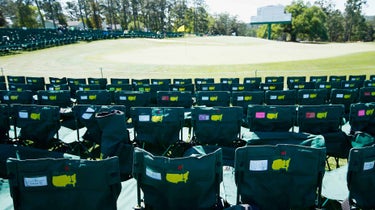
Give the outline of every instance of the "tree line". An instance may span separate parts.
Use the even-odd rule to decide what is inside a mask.
[[[159,32],[175,32],[183,26],[184,32],[196,34],[219,35],[233,35],[267,37],[266,26],[252,26],[237,19],[239,18],[226,13],[214,14],[209,14],[205,0],[66,0],[64,5],[62,0],[0,0],[0,27],[9,27],[12,22],[12,27],[45,28],[47,20],[52,22],[54,28],[61,26],[67,26],[68,21],[80,21],[85,29],[103,29],[104,25],[114,30],[137,30]],[[292,24],[272,24],[272,39],[296,41],[330,41],[335,42],[358,41],[374,41],[375,18],[365,17],[362,10],[367,0],[346,0],[345,11],[338,10],[331,0],[317,0],[314,4],[306,3],[302,0],[295,0],[285,8],[286,12],[292,13]]]

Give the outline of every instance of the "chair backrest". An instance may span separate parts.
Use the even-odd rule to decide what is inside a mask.
[[[133,86],[130,84],[107,84],[106,87],[107,90],[112,91],[131,91],[133,90]]]
[[[364,87],[375,87],[375,79],[373,80],[365,80],[363,86]]]
[[[358,89],[332,89],[331,92],[330,99],[330,103],[335,104],[343,104],[345,108],[345,113],[348,114],[349,114],[350,109],[350,105],[353,103],[356,103],[358,100]]]
[[[288,76],[286,80],[287,80],[287,85],[288,89],[294,89],[293,86],[294,86],[293,84],[302,82],[306,82],[306,76]]]
[[[49,105],[58,106],[64,108],[73,106],[72,105],[72,101],[70,95],[70,91],[66,90],[55,91],[45,90],[41,90],[37,92],[38,100],[38,104],[41,105]]]
[[[45,87],[46,85],[45,89],[48,90],[70,90],[70,88],[68,84],[56,84],[50,83],[52,84],[46,84]]]
[[[310,76],[309,81],[312,82],[323,82],[327,81],[328,77],[329,76]]]
[[[197,91],[230,91],[230,85],[227,83],[203,83],[201,84],[195,84],[196,90]]]
[[[171,84],[171,79],[151,79],[151,83],[149,84],[158,85],[165,85],[169,86],[167,85]]]
[[[361,84],[358,84],[362,87],[364,82],[366,79],[366,75],[349,75],[349,79],[347,80],[352,81],[357,81]]]
[[[110,105],[112,102],[112,93],[107,90],[90,90],[84,91],[78,90],[76,93],[76,97],[78,105],[79,104],[84,104],[103,105]]]
[[[49,77],[49,80],[50,84],[67,84],[67,78],[65,77],[60,78],[54,77]]]
[[[117,105],[124,105],[126,108],[126,116],[130,118],[130,108],[133,107],[147,107],[151,106],[151,95],[149,92],[131,91],[117,91],[115,92],[114,93],[114,103]]]
[[[15,209],[47,209],[51,208],[58,209],[90,209],[117,210],[117,199],[121,191],[121,184],[118,159],[117,157],[107,159],[92,161],[94,160],[54,159],[31,159],[25,160],[9,159],[7,163],[7,167],[10,179],[9,178],[10,191]],[[68,199],[61,200],[63,196],[68,196]],[[36,200],[41,200],[44,202],[36,202]]]
[[[192,84],[193,84],[193,82],[191,78],[184,79],[180,79],[176,78],[178,79],[173,79],[173,84],[179,85]]]
[[[33,84],[16,83],[8,83],[8,90],[12,91],[16,91],[20,92],[25,91],[30,91],[35,92],[35,86],[34,88]]]
[[[275,82],[277,83],[261,83],[259,87],[260,90],[265,90],[263,91],[272,90],[283,90],[284,88],[284,83],[280,82]]]
[[[193,97],[192,93],[188,91],[184,92],[180,91],[158,91],[157,94],[157,106],[162,107],[178,107],[191,108],[191,107],[193,103]]]
[[[193,137],[194,141],[200,144],[206,145],[207,144],[211,145],[232,146],[234,142],[239,140],[241,126],[243,113],[242,107],[196,107],[192,109],[192,115]]]
[[[255,89],[259,89],[259,87],[262,81],[262,78],[260,77],[245,77],[243,81],[243,84],[251,84],[254,88]]]
[[[341,124],[344,113],[344,106],[339,104],[334,105],[330,105],[326,104],[327,105],[302,105],[298,107],[298,115],[297,124],[299,127],[299,132],[305,132],[315,134],[321,134],[333,132],[337,132],[341,130]]]
[[[131,107],[130,113],[134,127],[134,131],[135,139],[138,143],[146,143],[150,144],[164,148],[164,150],[174,143],[175,143],[183,138],[179,135],[182,134],[182,128],[184,124],[184,109],[181,107]]]
[[[195,85],[199,84],[198,85],[202,84],[215,83],[215,82],[214,78],[196,78],[194,79],[194,83]]]
[[[296,145],[278,145],[274,146],[268,145],[262,146],[251,146],[241,147],[236,150],[235,157],[235,177],[237,188],[237,203],[245,203],[257,206],[261,209],[285,209],[315,207],[317,200],[319,204],[322,180],[325,169],[325,148],[314,148]]]
[[[239,84],[239,78],[220,78],[220,83],[232,85],[233,84]]]
[[[351,105],[350,110],[349,121],[350,127],[352,132],[362,131],[374,136],[375,136],[375,102],[373,103],[356,103]]]
[[[194,93],[195,91],[195,85],[190,83],[185,83],[187,84],[173,84],[169,85],[169,90],[172,91],[177,91],[186,92],[188,91]],[[183,82],[182,80],[181,83]]]
[[[297,102],[297,91],[295,90],[267,90],[269,91],[265,91],[265,104],[270,105],[295,105]]]
[[[107,79],[105,78],[91,78],[91,77],[87,79],[89,85],[90,84],[94,84],[99,85],[100,89],[102,89],[102,90],[106,89],[107,81]]]
[[[357,89],[363,86],[363,81],[353,80],[350,80],[346,81],[341,81],[341,88],[344,89]]]
[[[364,103],[371,102],[375,102],[375,86],[373,87],[363,87],[359,89],[359,92],[358,101]]]
[[[373,198],[373,194],[375,186],[375,171],[374,164],[375,160],[374,158],[375,150],[375,146],[368,146],[370,147],[354,148],[350,150],[348,162],[347,184],[349,191],[349,202],[358,208],[365,209],[371,209],[375,208],[375,201]]]
[[[259,84],[245,83],[247,84],[231,84],[230,86],[230,90],[231,92],[238,91],[259,91]]]
[[[290,131],[294,126],[296,119],[296,106],[292,105],[248,105],[247,120],[249,125],[250,131],[276,132],[277,131]]]
[[[197,92],[196,93],[196,102],[198,106],[210,106],[208,107],[217,106],[229,106],[230,104],[230,92],[228,91],[199,91]]]
[[[252,104],[255,105],[262,105],[264,102],[264,95],[265,95],[264,91],[235,91],[231,93],[231,100],[232,106],[238,106],[243,107],[244,114],[245,113],[247,113],[247,109],[248,105]]]
[[[133,173],[134,177],[137,181],[138,195],[138,205],[141,206],[141,195],[140,190],[142,190],[144,196],[143,200],[146,208],[157,210],[168,209],[181,209],[185,210],[196,209],[211,209],[218,203],[220,192],[220,183],[222,180],[222,153],[220,149],[206,155],[192,156],[177,158],[169,158],[161,156],[155,156],[139,148],[135,148]]]
[[[115,84],[113,85],[119,84],[117,85],[126,84],[130,84],[130,79],[126,78],[110,78],[110,84]]]
[[[150,84],[150,79],[133,79],[132,78],[131,83],[133,86],[141,85]]]
[[[15,119],[15,125],[21,129],[18,137],[20,141],[30,140],[33,141],[33,146],[39,148],[46,149],[50,148],[50,144],[52,139],[57,135],[59,130],[61,126],[60,121],[60,108],[56,106],[40,105],[13,105],[12,108],[14,114],[13,118]]]
[[[346,76],[344,75],[332,75],[330,76],[329,77],[329,81],[339,81],[337,82],[345,81],[346,80]]]
[[[328,99],[328,90],[326,89],[299,89],[297,93],[297,104],[302,105],[315,105],[326,104]]]
[[[32,104],[33,102],[33,93],[30,91],[21,91],[23,92],[16,91],[12,91],[8,90],[10,91],[0,91],[1,98],[1,102],[7,104]]]
[[[45,81],[44,77],[26,77],[26,83],[32,85],[32,91],[45,90]]]
[[[8,84],[15,83],[20,83],[25,84],[26,82],[26,77],[24,76],[13,76],[9,75],[8,74],[7,79]]]
[[[265,77],[265,83],[284,83],[284,77],[282,76],[269,76]]]

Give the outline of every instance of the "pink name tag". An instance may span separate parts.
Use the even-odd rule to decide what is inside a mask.
[[[359,110],[358,112],[358,116],[365,116],[365,110]]]
[[[266,114],[265,112],[256,112],[256,113],[255,117],[258,118],[265,118]]]

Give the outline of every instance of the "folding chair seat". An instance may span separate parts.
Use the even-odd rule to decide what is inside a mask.
[[[295,83],[306,82],[306,77],[304,76],[288,76],[286,80],[287,80],[287,85],[288,89],[293,89],[293,86],[295,86],[291,84]]]
[[[107,90],[112,91],[131,91],[133,90],[133,86],[130,84],[107,84],[106,87]]]
[[[189,92],[193,93],[195,92],[195,88],[194,84],[172,84],[169,86],[169,90],[172,91],[174,91]]]
[[[67,84],[67,78],[65,77],[60,78],[54,77],[49,77],[49,80],[50,84]]]
[[[78,90],[76,93],[76,97],[78,105],[79,104],[85,104],[104,105],[110,105],[112,102],[112,93],[107,90],[90,90],[84,91]]]
[[[193,84],[193,82],[191,78],[186,78],[188,79],[173,79],[173,83],[172,84],[178,85]]]
[[[265,104],[270,105],[295,105],[297,102],[297,91],[295,90],[267,90],[269,91],[265,91]]]
[[[193,96],[191,92],[187,91],[188,92],[174,91],[158,91],[157,94],[157,106],[160,107],[178,107],[191,108],[193,104]]]
[[[373,80],[365,80],[364,83],[363,87],[375,87],[375,79]]]
[[[309,81],[312,82],[326,82],[328,78],[328,76],[310,76]]]
[[[370,102],[375,102],[375,86],[373,87],[363,87],[359,89],[358,103],[359,102],[365,103]]]
[[[7,78],[8,84],[13,83],[18,83],[25,84],[26,82],[26,77],[24,76],[12,76],[8,75]]]
[[[257,146],[249,146],[238,148],[235,155],[235,179],[237,187],[237,203],[249,204],[260,209],[312,209],[316,207],[320,208],[320,201],[322,180],[325,170],[325,148],[314,148],[297,145],[289,145],[281,144],[274,146],[269,145]]]
[[[297,104],[302,105],[317,105],[326,104],[328,100],[328,90],[326,89],[299,89],[297,93]]]
[[[126,84],[130,84],[130,79],[124,78],[110,78],[110,84],[119,85]]]
[[[284,77],[282,76],[269,76],[265,77],[265,83],[284,83]]]
[[[48,90],[53,91],[53,90],[57,91],[64,90],[70,90],[69,85],[65,84],[56,84],[50,83],[52,84],[46,84],[46,85],[45,89]]]
[[[126,112],[125,112],[127,117],[130,118],[130,108],[133,107],[147,107],[151,106],[151,95],[149,92],[131,91],[116,91],[114,94],[114,103],[117,105],[124,105],[126,108]]]
[[[171,79],[151,79],[151,83],[149,84],[158,85],[164,85],[169,86],[171,83]]]
[[[77,160],[60,158],[56,159],[49,158],[41,159],[18,160],[13,158],[8,160],[7,165],[9,176],[10,191],[15,209],[48,209],[52,208],[61,210],[66,209],[98,209],[113,210],[117,209],[117,199],[121,191],[121,184],[119,170],[118,157],[95,161],[81,159]],[[37,202],[41,200],[44,202]]]
[[[330,103],[335,104],[343,104],[345,108],[344,112],[345,114],[344,116],[346,120],[347,119],[350,111],[350,106],[353,102],[354,103],[358,102],[358,89],[332,89],[331,92],[330,99]]]
[[[146,85],[150,84],[150,79],[132,79],[131,82],[132,85],[135,86],[142,85]]]
[[[1,102],[9,105],[10,104],[32,104],[33,102],[33,93],[30,91],[21,91],[23,92],[16,91],[12,91],[8,90],[10,91],[2,91],[0,92],[1,96]]]
[[[351,149],[349,156],[348,163],[347,181],[347,185],[349,190],[349,202],[351,206],[361,209],[375,209],[375,201],[373,197],[375,186],[375,177],[374,162],[375,146],[373,145],[371,146]]]
[[[0,144],[2,143],[6,143],[9,139],[10,121],[10,113],[9,106],[5,104],[0,104]]]
[[[229,106],[230,104],[230,92],[226,91],[199,91],[197,92],[196,93],[196,104],[199,106],[206,106],[210,107],[215,106]]]
[[[292,105],[281,105],[277,106],[271,105],[248,105],[247,120],[249,125],[250,131],[257,132],[282,132],[280,131],[287,132],[293,130],[296,120],[296,106]]]
[[[230,91],[230,85],[225,83],[206,83],[202,84],[197,84],[195,85],[196,89],[196,91]]]
[[[336,75],[332,75],[329,77],[329,81],[331,81],[336,82],[334,81],[339,82],[346,81],[347,79],[345,75],[338,75],[340,76]]]
[[[364,82],[366,79],[366,75],[349,75],[349,79],[347,80],[352,81],[357,81],[359,82],[359,86],[362,87]]]
[[[107,79],[105,78],[92,78],[91,77],[87,78],[87,79],[89,86],[90,84],[94,84],[99,85],[100,88],[98,89],[104,90],[106,89],[107,81]]]
[[[31,87],[33,92],[35,92],[39,90],[45,90],[45,81],[44,77],[26,77],[26,83],[32,85],[32,87]]]
[[[139,148],[135,148],[134,159],[134,177],[137,181],[137,190],[138,204],[137,208],[141,208],[158,210],[165,209],[181,209],[186,210],[194,209],[198,210],[218,208],[220,200],[220,184],[223,178],[222,171],[222,154],[220,149],[208,154],[197,155],[193,155],[185,157],[173,158],[169,158],[161,156],[155,156],[146,151]],[[143,193],[143,200],[141,196],[141,189]]]
[[[363,86],[363,81],[359,81],[354,80],[350,81],[341,81],[341,88],[344,89],[357,89]]]
[[[17,137],[20,142],[31,146],[36,148],[47,149],[54,148],[59,141],[59,137],[58,132],[61,126],[60,121],[60,111],[59,107],[55,106],[41,105],[13,105],[12,108],[14,114],[13,118],[15,122],[16,127],[20,128],[19,134]]]
[[[134,127],[134,139],[139,145],[152,153],[161,155],[167,152],[172,145],[182,140],[183,137],[182,128],[184,124],[184,109],[181,107],[132,107],[130,111],[131,116]]]
[[[215,82],[214,78],[196,78],[194,79],[194,83],[195,85],[206,84],[211,83],[215,83]]]
[[[367,133],[375,137],[375,103],[356,103],[351,105],[350,109],[349,122],[352,135],[359,131]]]
[[[232,146],[239,142],[240,138],[240,132],[241,128],[243,111],[242,112],[242,107],[193,107],[192,112],[193,139],[197,144],[206,145]]]
[[[276,83],[261,83],[259,89],[262,90],[266,91],[269,90],[283,90],[284,88],[284,83],[280,82]]]
[[[262,82],[262,78],[260,77],[245,77],[243,81],[243,84],[246,84],[251,85],[252,89],[257,90],[259,90],[260,84]]]

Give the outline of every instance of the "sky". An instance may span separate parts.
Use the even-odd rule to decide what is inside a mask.
[[[281,5],[285,6],[291,4],[292,0],[204,0],[208,6],[208,12],[211,14],[228,13],[232,16],[237,16],[239,21],[240,20],[247,23],[250,22],[250,16],[256,16],[257,12],[257,8],[272,5]],[[375,15],[375,0],[367,0],[367,4],[362,7],[363,11],[365,15]],[[332,0],[335,4],[337,9],[344,11],[345,5],[346,0]],[[315,0],[304,0],[305,2],[309,1],[313,4]]]

